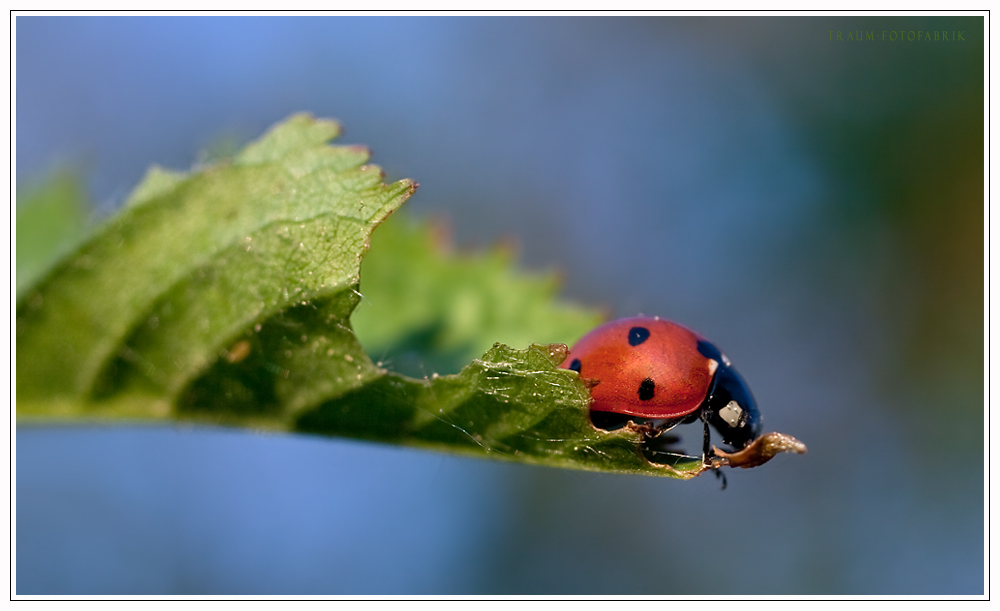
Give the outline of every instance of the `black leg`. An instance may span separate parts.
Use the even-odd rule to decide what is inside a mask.
[[[722,490],[726,490],[727,484],[726,477],[719,467],[712,464],[710,460],[712,453],[710,445],[710,434],[707,411],[702,412],[701,418],[704,424],[703,449],[703,463],[708,466],[712,467],[717,478],[722,480]]]
[[[705,412],[703,412],[701,418],[704,424],[703,449],[703,462],[708,465],[710,453],[710,435],[708,419]]]
[[[722,485],[721,490],[725,490],[727,486],[727,481],[725,475],[720,468],[715,468],[715,474],[717,478],[722,480]]]

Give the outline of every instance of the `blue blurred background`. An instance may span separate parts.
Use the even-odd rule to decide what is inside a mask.
[[[688,482],[529,467],[342,440],[193,428],[19,428],[16,435],[16,592],[22,594],[978,594],[984,593],[983,19],[938,17],[682,18],[179,18],[16,17],[16,176],[20,186],[67,166],[82,173],[103,214],[115,209],[151,163],[185,170],[222,142],[244,142],[296,110],[342,120],[346,143],[368,144],[390,180],[410,176],[422,185],[407,207],[415,217],[447,216],[459,244],[483,245],[514,236],[526,269],[560,269],[567,299],[606,307],[614,315],[659,314],[697,329],[723,347],[752,385],[767,428],[793,434],[810,446],[806,456],[782,456],[759,470],[730,472],[727,491],[711,476]]]

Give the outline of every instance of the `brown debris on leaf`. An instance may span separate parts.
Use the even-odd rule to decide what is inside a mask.
[[[803,454],[807,451],[806,445],[791,436],[775,432],[771,432],[763,435],[741,451],[730,453],[720,450],[713,446],[712,468],[724,466],[747,468],[757,467],[764,464],[778,454],[785,452]]]

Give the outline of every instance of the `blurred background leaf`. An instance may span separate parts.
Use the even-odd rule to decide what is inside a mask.
[[[555,273],[531,274],[516,271],[511,250],[499,245],[481,253],[456,252],[444,221],[416,223],[405,214],[393,216],[378,228],[373,248],[363,259],[361,289],[363,298],[351,320],[356,333],[370,355],[394,371],[419,378],[434,374],[451,374],[486,352],[496,341],[516,348],[534,343],[572,343],[603,321],[597,310],[555,302],[559,282]]]
[[[37,281],[63,256],[82,240],[87,233],[92,212],[82,180],[73,171],[63,170],[53,175],[26,187],[18,192],[15,221],[18,233],[16,244],[16,298],[18,302],[23,296],[26,288]]]

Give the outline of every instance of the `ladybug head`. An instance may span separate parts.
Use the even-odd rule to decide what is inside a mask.
[[[700,341],[698,347],[701,353],[718,363],[708,396],[703,406],[703,413],[707,420],[721,435],[724,442],[739,450],[744,448],[761,435],[761,417],[753,397],[744,379],[732,366],[729,360],[713,345],[706,341]]]

